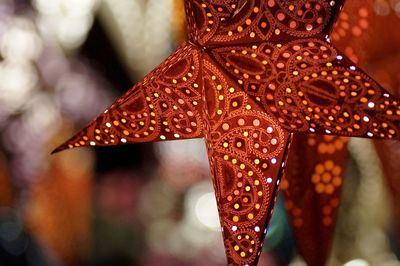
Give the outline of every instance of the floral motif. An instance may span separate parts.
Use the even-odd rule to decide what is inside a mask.
[[[324,193],[329,195],[334,193],[336,188],[341,186],[342,182],[342,178],[341,176],[342,170],[340,166],[335,165],[333,161],[329,160],[321,164],[316,165],[314,174],[312,176],[312,182],[315,186],[315,191],[320,194]]]

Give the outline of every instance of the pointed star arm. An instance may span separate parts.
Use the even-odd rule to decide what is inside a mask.
[[[229,265],[256,265],[260,254],[271,216],[290,141],[291,134],[280,126],[272,117],[267,115],[257,104],[227,78],[211,60],[204,60],[204,81],[207,103],[204,107],[205,127],[205,137],[217,201],[225,247]]]
[[[220,47],[208,50],[209,54],[232,80],[242,87],[244,92],[252,97],[266,112],[271,113],[287,130],[295,132],[307,132],[321,134],[391,139],[399,138],[400,116],[400,108],[399,101],[354,64],[344,55],[325,40],[312,38],[293,41],[285,44],[275,43],[263,43],[259,45],[244,45]]]
[[[276,60],[279,64],[288,52],[291,56],[285,63],[287,76],[279,86],[274,100],[280,114],[288,114],[281,117],[282,121],[295,130],[307,130],[313,133],[322,134],[374,138],[383,138],[392,139],[399,138],[400,118],[400,102],[352,62],[348,58],[329,43],[311,39],[290,43],[282,47]]]
[[[304,259],[307,264],[311,266],[325,265],[329,257],[332,245],[338,210],[345,169],[347,161],[347,138],[335,136],[303,134],[295,134],[291,147],[284,178],[282,179],[281,186],[284,195],[287,212],[291,222],[298,252]]]
[[[57,152],[69,148],[88,146],[105,146],[132,143],[202,137],[201,107],[202,103],[201,92],[202,85],[200,51],[192,45],[186,43],[181,46],[161,64],[125,94],[114,102],[107,110],[86,127],[53,152]]]

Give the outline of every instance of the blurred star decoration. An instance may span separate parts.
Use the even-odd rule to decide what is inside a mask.
[[[188,26],[188,39],[165,61],[114,103],[92,123],[56,150],[87,146],[102,146],[204,137],[208,151],[228,265],[256,265],[259,257],[289,151],[295,152],[288,162],[291,167],[282,182],[286,197],[286,206],[290,213],[297,238],[304,246],[299,250],[309,265],[323,265],[326,261],[329,251],[342,182],[343,168],[346,158],[347,136],[386,139],[397,139],[399,135],[400,108],[398,100],[385,90],[341,52],[332,45],[329,35],[343,5],[344,0],[286,1],[277,0],[223,1],[187,0],[185,4]],[[359,8],[359,26],[353,27],[349,36],[362,34],[369,24],[365,21],[368,11]],[[343,21],[342,27],[331,38],[343,38],[349,29]],[[351,58],[356,61],[359,57],[355,54]],[[351,16],[346,19],[358,19]]]

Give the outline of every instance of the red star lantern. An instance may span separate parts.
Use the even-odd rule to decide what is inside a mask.
[[[344,172],[347,160],[347,138],[335,136],[310,136],[295,136],[289,157],[285,177],[282,181],[281,186],[284,193],[287,212],[290,218],[296,242],[296,247],[308,265],[324,265],[329,257],[336,223],[337,212],[339,205]]]
[[[185,4],[189,30],[189,40],[182,45],[158,67],[108,108],[105,112],[56,151],[74,147],[115,145],[141,142],[197,138],[204,137],[208,151],[227,257],[229,265],[256,265],[260,254],[293,134],[314,134],[395,139],[399,137],[400,110],[398,101],[330,44],[328,36],[343,4],[343,0],[330,1],[326,0],[251,0],[247,1],[229,0],[187,0]],[[320,175],[311,181],[323,192],[332,191],[332,187],[325,184],[323,174],[330,173],[333,179],[339,171],[333,163],[323,164],[317,171]],[[301,158],[300,164],[308,163]],[[332,206],[336,203],[327,202]]]
[[[303,135],[297,134],[294,139],[288,161],[288,167],[286,171],[286,178],[281,182],[287,202],[287,209],[290,216],[298,250],[308,265],[324,265],[329,255],[336,223],[337,209],[339,205],[343,171],[345,169],[347,152],[346,145],[347,139],[342,137]],[[369,68],[376,77],[387,85],[389,90],[396,87],[398,76],[396,72],[398,63],[397,52],[399,44],[399,37],[387,29],[387,25],[397,25],[399,20],[394,11],[386,16],[379,16],[374,11],[374,0],[368,0],[363,2],[351,1],[346,4],[338,19],[331,37],[332,41],[354,62],[360,62],[363,66],[368,62],[375,62]],[[393,142],[379,143],[376,147],[381,158],[383,170],[386,174],[387,181],[395,202],[398,195],[396,191],[396,170],[394,161],[398,148]],[[326,165],[332,167],[336,171],[323,171]],[[302,164],[301,160],[307,161],[306,165]],[[385,51],[381,50],[384,45]],[[398,92],[394,92],[397,97]]]

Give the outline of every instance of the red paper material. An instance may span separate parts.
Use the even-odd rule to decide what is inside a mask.
[[[125,94],[88,126],[55,151],[76,147],[114,145],[142,142],[204,137],[208,151],[228,262],[229,265],[256,265],[260,253],[293,133],[305,133],[394,139],[398,137],[400,110],[397,99],[393,97],[329,43],[328,35],[343,3],[341,0],[332,1],[322,0],[287,1],[279,0],[221,1],[189,0],[185,2],[189,28],[189,41],[180,46],[168,59]],[[318,190],[328,194],[332,191],[330,182],[325,182],[324,172],[332,173],[330,179],[335,180],[337,169],[334,164],[321,161],[322,171],[314,169],[321,175],[313,179]],[[324,204],[336,208],[336,204],[328,201]]]

